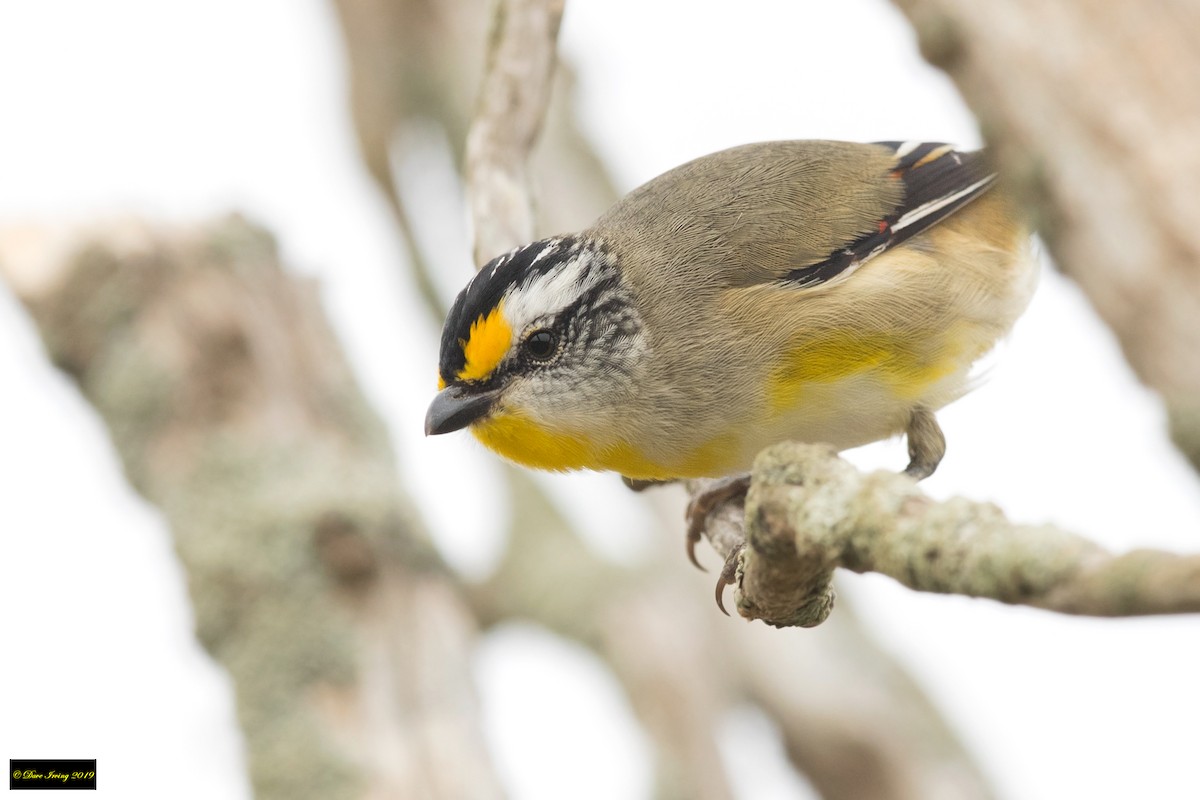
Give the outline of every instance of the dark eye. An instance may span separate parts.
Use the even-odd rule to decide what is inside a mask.
[[[557,350],[558,338],[554,332],[545,329],[541,329],[533,332],[525,338],[523,346],[526,353],[535,360],[544,361],[552,357]]]

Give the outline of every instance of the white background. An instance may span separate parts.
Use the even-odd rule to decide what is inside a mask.
[[[496,551],[504,501],[488,483],[493,461],[463,436],[424,440],[419,433],[436,361],[434,336],[411,298],[384,205],[360,168],[346,112],[343,54],[329,6],[314,0],[5,0],[0,9],[0,223],[58,222],[131,212],[161,219],[196,220],[237,208],[276,231],[289,264],[322,280],[328,305],[377,408],[390,422],[407,476],[451,560],[477,575]],[[10,644],[0,662],[0,758],[97,757],[102,797],[160,797],[166,780],[175,798],[248,797],[229,682],[191,638],[183,575],[160,517],[127,489],[102,425],[68,382],[47,365],[30,322],[12,298],[0,289],[0,630]],[[624,190],[688,158],[730,145],[767,138],[930,139],[979,144],[973,121],[946,80],[920,62],[908,27],[885,2],[572,0],[563,28],[563,52],[579,68],[582,119]],[[1200,749],[1200,622],[1193,618],[1117,621],[1073,619],[967,599],[916,595],[876,576],[846,576],[843,585],[890,648],[908,663],[1009,799],[1200,797],[1195,761]],[[993,364],[987,384],[941,415],[951,450],[928,491],[996,501],[1016,520],[1065,524],[1114,549],[1150,546],[1195,551],[1200,532],[1200,493],[1193,475],[1165,441],[1162,409],[1132,378],[1111,337],[1071,286],[1048,270],[1030,310]],[[515,799],[648,797],[648,762],[619,691],[588,654],[533,630],[512,627],[487,639],[477,663],[488,728]],[[583,502],[588,534],[604,552],[633,559],[648,538],[669,536],[607,478],[570,476],[548,479],[555,490]],[[761,718],[733,714],[722,733],[734,778],[745,798],[804,797],[805,788],[777,765],[778,779],[755,777],[756,747],[770,735]],[[454,210],[461,201],[440,166],[446,159],[432,139],[426,165],[401,176],[428,191],[432,207]],[[426,235],[446,253],[448,294],[470,275],[464,227],[441,224]],[[453,475],[465,471],[479,488],[475,504],[436,502]],[[851,454],[862,465],[902,465],[903,446],[892,443]],[[598,772],[593,747],[610,767]]]

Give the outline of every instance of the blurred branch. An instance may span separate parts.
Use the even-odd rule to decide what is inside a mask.
[[[551,95],[550,89],[556,59],[555,46],[565,0],[497,0],[489,43],[487,63],[478,106],[467,137],[465,174],[474,232],[475,264],[482,265],[494,256],[530,241],[534,236],[533,210],[527,164],[541,127]]]
[[[395,180],[396,154],[404,148],[410,129],[424,121],[437,126],[450,139],[452,152],[457,155],[465,138],[466,124],[474,98],[474,86],[480,69],[484,11],[483,0],[459,0],[450,4],[441,0],[333,0],[345,40],[349,72],[350,106],[361,155],[369,173],[386,196],[403,239],[416,288],[438,322],[444,314],[427,258],[418,245],[410,206]]]
[[[722,661],[709,636],[712,612],[696,602],[695,582],[683,585],[665,575],[672,567],[658,563],[644,569],[630,569],[608,563],[589,552],[571,527],[526,474],[511,472],[514,515],[509,524],[510,542],[505,557],[492,577],[469,594],[484,624],[515,618],[531,619],[559,635],[585,644],[601,656],[622,684],[654,747],[656,790],[654,797],[696,800],[725,800],[734,796],[721,764],[715,736],[727,699],[723,690]]]
[[[514,618],[529,619],[593,648],[616,673],[655,746],[657,797],[698,799],[732,797],[714,737],[729,709],[739,703],[754,703],[779,724],[789,757],[826,800],[947,797],[976,800],[993,797],[990,789],[939,714],[897,663],[859,626],[851,608],[843,604],[838,615],[819,630],[792,637],[757,626],[735,625],[699,599],[707,597],[710,578],[693,570],[678,553],[637,569],[617,567],[592,554],[525,476],[516,475],[527,488],[515,493],[510,547],[495,574],[470,595],[484,625]]]
[[[788,757],[826,800],[953,798],[960,800],[985,800],[994,794],[957,737],[920,688],[890,654],[884,651],[858,620],[855,609],[843,600],[835,617],[816,630],[789,635],[758,626],[718,624],[722,640],[718,646],[728,662],[727,669],[737,676],[739,690],[779,725]]]
[[[425,254],[416,240],[413,209],[421,209],[421,197],[409,197],[396,180],[396,170],[414,156],[412,148],[418,132],[432,128],[444,134],[451,154],[457,163],[465,149],[472,110],[490,101],[480,93],[480,76],[484,68],[484,48],[494,49],[504,20],[493,20],[491,40],[487,35],[488,4],[480,0],[446,3],[435,0],[333,0],[346,44],[351,92],[351,108],[360,150],[369,173],[387,197],[407,250],[410,268],[420,295],[438,324],[446,311],[436,289],[432,271],[447,264],[447,253],[458,254],[456,247]],[[531,75],[542,90],[555,92],[539,156],[533,158],[532,175],[555,201],[542,216],[549,229],[538,225],[535,236],[583,226],[614,200],[614,192],[605,172],[576,127],[570,97],[573,78],[565,66],[550,73],[550,62],[543,61],[542,73]],[[519,27],[540,24],[529,6],[504,15]],[[540,21],[556,30],[562,8],[562,2],[548,5]],[[475,263],[481,264],[503,251],[483,252]],[[523,86],[507,87],[522,98],[527,92]]]
[[[233,678],[255,795],[260,798],[496,798],[502,795],[482,740],[468,667],[475,623],[405,500],[399,495],[388,435],[366,404],[327,324],[313,285],[285,275],[270,236],[234,217],[199,230],[154,230],[131,222],[88,234],[78,249],[30,232],[0,236],[0,269],[35,318],[53,361],[73,378],[106,422],[132,485],[165,513],[187,576],[200,641]]]
[[[909,477],[884,471],[863,475],[825,446],[788,443],[765,449],[757,459],[745,513],[748,546],[741,555],[738,573],[737,607],[740,615],[776,626],[816,626],[825,620],[833,606],[832,578],[835,567],[883,573],[916,590],[982,597],[1072,614],[1114,616],[1200,612],[1200,558],[1144,549],[1116,557],[1077,535],[1048,526],[1012,525],[995,506],[956,499],[939,504],[929,500]],[[734,521],[727,510],[714,527],[713,544],[730,553],[729,538],[720,532]]]
[[[1035,213],[1039,228],[1059,267],[1079,284],[1119,340],[1127,360],[1142,381],[1159,392],[1165,402],[1175,443],[1200,470],[1200,238],[1196,224],[1200,215],[1200,96],[1194,80],[1200,72],[1200,4],[1186,0],[1163,0],[1149,6],[1119,2],[1080,3],[1069,0],[1025,0],[982,4],[968,0],[895,0],[915,26],[925,57],[952,77],[976,113],[1005,173]]]

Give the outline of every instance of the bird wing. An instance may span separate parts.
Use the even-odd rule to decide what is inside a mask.
[[[620,251],[639,253],[623,266],[634,281],[736,288],[783,280],[802,288],[820,285],[849,272],[871,258],[925,230],[986,191],[994,179],[981,152],[964,153],[941,143],[884,142],[871,144],[810,140],[760,143],[736,147],[691,161],[662,175],[630,193],[594,224],[592,234],[614,241]]]
[[[816,286],[852,271],[870,259],[928,229],[980,196],[990,188],[996,179],[982,151],[961,152],[944,143],[882,142],[876,143],[893,151],[897,162],[890,172],[890,180],[899,180],[904,190],[901,201],[883,218],[875,221],[875,229],[866,231],[851,241],[835,248],[828,257],[816,263],[797,267],[787,273],[786,280],[800,287]]]

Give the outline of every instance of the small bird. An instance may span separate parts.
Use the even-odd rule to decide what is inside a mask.
[[[543,470],[609,470],[637,483],[744,474],[761,448],[785,440],[828,443],[841,450],[906,432],[910,475],[920,479],[934,472],[946,449],[934,412],[972,389],[971,366],[1005,335],[1027,304],[1037,278],[1028,235],[1014,202],[1000,189],[983,151],[963,152],[943,143],[892,142],[778,141],[737,146],[690,161],[636,188],[583,232],[541,239],[490,260],[457,296],[442,330],[438,390],[424,422],[427,435],[468,428],[484,445],[514,462]],[[700,533],[694,524],[689,534],[689,556]]]

